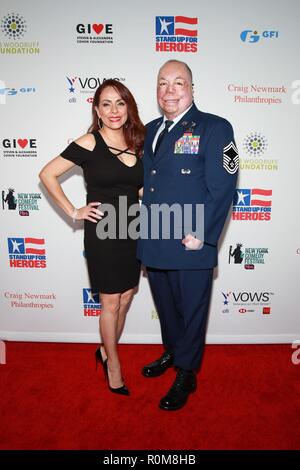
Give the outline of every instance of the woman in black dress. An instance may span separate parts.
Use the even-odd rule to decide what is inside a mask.
[[[106,80],[96,91],[93,102],[93,121],[87,133],[70,144],[62,153],[47,164],[41,171],[39,176],[56,203],[75,221],[84,219],[84,244],[92,292],[99,292],[103,311],[100,316],[100,331],[103,343],[96,351],[96,360],[102,363],[108,382],[109,390],[127,396],[129,392],[123,381],[117,349],[117,345],[123,330],[127,312],[139,281],[140,265],[136,258],[136,240],[123,233],[120,236],[118,222],[115,231],[107,223],[108,239],[99,238],[99,224],[105,223],[107,213],[101,210],[101,204],[109,204],[115,211],[116,221],[125,216],[130,205],[138,203],[138,195],[143,183],[143,169],[140,157],[142,151],[145,129],[139,117],[136,103],[128,88],[116,80]],[[57,178],[76,164],[82,167],[87,189],[87,205],[77,210],[65,195]],[[123,202],[119,209],[120,197]],[[127,228],[131,220],[127,218]]]

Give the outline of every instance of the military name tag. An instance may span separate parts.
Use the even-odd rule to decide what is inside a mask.
[[[187,132],[175,142],[174,150],[174,154],[194,154],[192,155],[198,154],[199,150],[200,135],[194,135],[190,132]]]

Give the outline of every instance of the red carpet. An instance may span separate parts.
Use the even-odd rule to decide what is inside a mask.
[[[0,389],[1,405],[0,428],[0,449],[127,449],[131,450],[144,449],[300,449],[300,365],[293,365],[291,361],[292,348],[288,345],[229,345],[207,346],[202,370],[198,377],[198,391],[189,398],[188,406],[178,412],[165,412],[158,409],[158,401],[168,389],[174,378],[174,371],[168,370],[164,376],[153,379],[143,378],[140,373],[141,366],[160,355],[161,345],[121,345],[120,350],[126,382],[132,393],[131,397],[116,396],[107,390],[100,367],[95,373],[94,352],[96,346],[88,344],[58,344],[9,342],[7,346],[7,365],[0,365]]]

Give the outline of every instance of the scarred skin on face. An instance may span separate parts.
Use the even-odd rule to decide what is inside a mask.
[[[162,111],[168,119],[172,120],[189,108],[193,100],[193,93],[191,77],[187,69],[183,63],[171,62],[164,65],[159,71],[157,83],[157,97],[158,103]]]

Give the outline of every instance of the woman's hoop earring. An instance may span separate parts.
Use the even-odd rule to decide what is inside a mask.
[[[103,125],[103,123],[101,119],[101,118],[98,117],[98,125],[99,129],[102,129]]]

